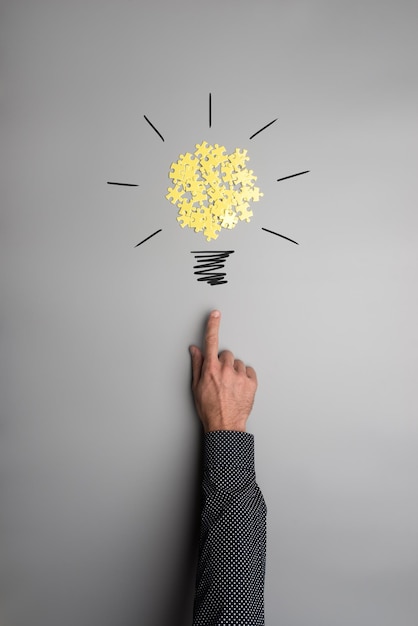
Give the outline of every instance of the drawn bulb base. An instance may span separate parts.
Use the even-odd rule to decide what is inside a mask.
[[[222,271],[224,269],[227,258],[234,253],[234,250],[222,251],[204,251],[191,251],[198,264],[193,266],[194,274],[198,276],[197,281],[200,282],[206,282],[212,286],[224,284],[228,282],[226,279],[226,272]]]

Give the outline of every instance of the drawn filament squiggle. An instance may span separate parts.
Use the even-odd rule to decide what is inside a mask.
[[[197,281],[204,281],[213,286],[227,283],[226,276],[226,272],[218,271],[224,269],[226,259],[235,252],[232,250],[227,251],[192,251],[191,254],[194,254],[198,264],[194,266],[195,271],[194,274],[198,276]]]

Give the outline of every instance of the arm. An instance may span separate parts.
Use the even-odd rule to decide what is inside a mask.
[[[205,341],[205,357],[195,345],[191,348],[193,372],[193,391],[197,410],[205,431],[204,450],[203,503],[201,518],[199,553],[194,610],[193,626],[217,626],[222,623],[237,626],[264,626],[264,587],[266,540],[266,509],[263,497],[256,483],[254,463],[254,437],[246,431],[246,423],[253,404],[257,383],[254,369],[246,367],[227,350],[218,356],[218,336],[220,317],[218,312],[213,312],[209,318]]]

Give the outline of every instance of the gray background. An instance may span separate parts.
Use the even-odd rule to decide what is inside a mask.
[[[266,586],[266,624],[289,626],[414,626],[418,623],[417,384],[417,104],[417,2],[304,1],[189,1],[10,0],[1,2],[0,23],[2,152],[1,255],[2,259],[0,505],[2,626],[173,626],[191,624],[200,468],[200,429],[191,403],[188,344],[201,341],[204,322],[211,307],[222,309],[221,343],[257,368],[259,388],[249,428],[256,436],[257,476],[268,505],[268,560]],[[264,198],[254,206],[254,219],[207,245],[202,236],[177,226],[175,208],[165,200],[170,162],[202,140],[247,149]],[[213,287],[195,281],[191,249],[235,249],[228,263],[228,285]],[[264,226],[298,240],[299,247],[260,230]],[[277,116],[278,122],[249,142],[249,136]],[[107,186],[107,180],[140,183],[138,188]],[[213,93],[213,126],[208,129],[208,92]],[[279,183],[275,179],[306,169],[311,173]],[[145,121],[145,113],[165,136],[164,144]],[[163,231],[137,249],[134,245],[159,228]]]

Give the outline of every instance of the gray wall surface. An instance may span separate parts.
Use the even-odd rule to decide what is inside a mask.
[[[189,343],[200,342],[207,313],[215,307],[222,311],[221,344],[257,368],[259,387],[248,429],[255,434],[257,478],[268,505],[267,626],[415,626],[418,622],[418,473],[417,116],[418,4],[411,1],[273,1],[5,0],[0,3],[1,225],[0,622],[2,626],[190,626],[196,561],[201,432],[191,400]],[[254,218],[209,243],[191,230],[178,228],[175,208],[165,199],[170,163],[202,141],[246,149],[264,197],[253,206]],[[234,249],[227,263],[228,285],[211,286],[195,280],[191,250]],[[261,230],[267,228],[297,240],[299,246]],[[249,136],[277,117],[277,122],[250,141]],[[107,181],[138,183],[138,187],[107,186]],[[305,170],[311,173],[280,182],[276,179]],[[145,113],[165,138],[164,143],[144,119]],[[212,92],[212,127],[208,123],[208,92]],[[160,233],[139,247],[135,245],[160,228]]]

